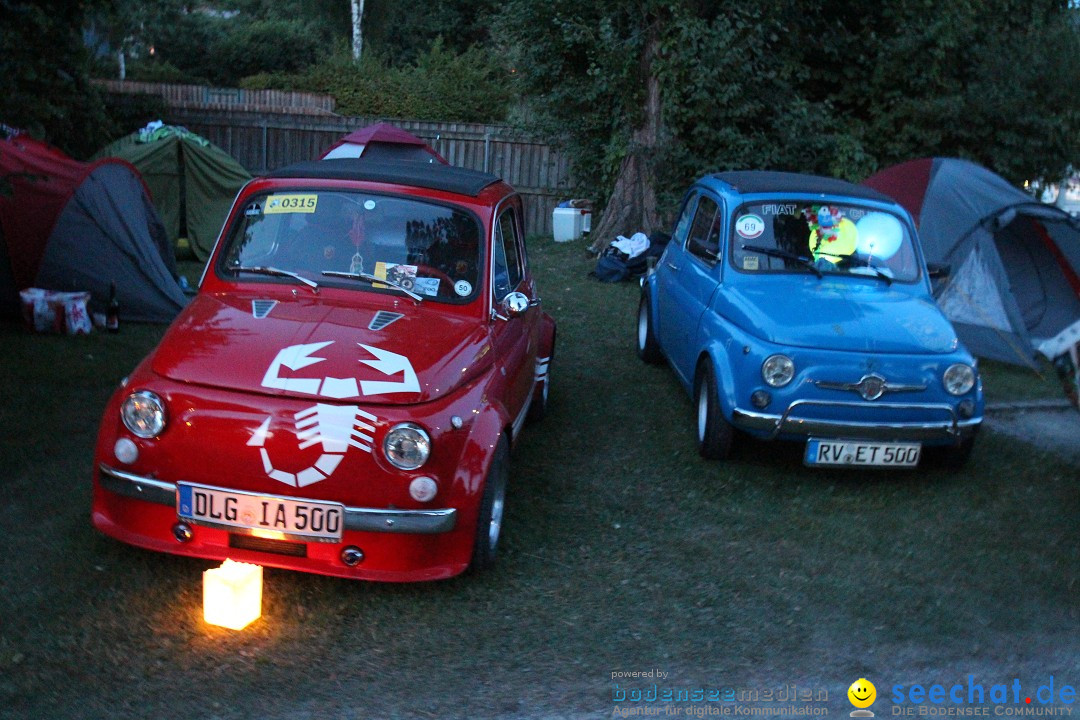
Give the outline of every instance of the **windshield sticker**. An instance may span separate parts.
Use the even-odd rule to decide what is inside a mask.
[[[408,290],[413,290],[416,283],[417,266],[382,262],[376,262],[374,274],[377,278],[384,279]],[[388,286],[381,284],[374,284],[373,287],[384,288]]]
[[[466,280],[459,280],[454,285],[454,289],[457,294],[462,297],[465,297],[471,294],[473,289],[471,283]]]
[[[414,291],[421,295],[430,296],[437,296],[440,283],[440,278],[416,277],[415,282]]]
[[[770,205],[761,205],[761,211],[763,215],[794,215],[796,212],[796,204],[770,204]]]
[[[759,269],[759,258],[755,255],[748,255],[743,257],[743,269],[755,271]]]
[[[765,228],[765,224],[761,217],[753,214],[747,214],[738,218],[735,225],[736,231],[740,237],[751,240],[760,237],[764,232]]]
[[[267,197],[265,213],[270,214],[297,213],[315,213],[318,199],[317,194],[280,194]]]
[[[258,202],[254,202],[247,207],[244,212],[245,216],[257,216],[262,215],[262,207]]]
[[[370,199],[364,202],[364,209],[370,211],[375,209],[376,205],[375,201]]]

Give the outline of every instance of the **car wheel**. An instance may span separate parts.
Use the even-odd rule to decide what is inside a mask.
[[[695,383],[695,398],[697,444],[699,454],[706,459],[721,460],[728,458],[732,445],[734,430],[724,417],[718,397],[716,378],[711,363],[705,360],[699,366]]]
[[[487,569],[494,564],[503,521],[506,487],[509,474],[509,442],[504,434],[499,440],[485,482],[477,524],[471,567],[473,571]]]
[[[640,359],[647,363],[656,364],[662,361],[662,355],[654,333],[650,317],[648,293],[642,292],[638,310],[637,325],[637,353]]]
[[[974,435],[962,440],[959,444],[940,447],[925,447],[924,452],[928,464],[948,470],[959,470],[966,464],[972,452],[975,440]]]

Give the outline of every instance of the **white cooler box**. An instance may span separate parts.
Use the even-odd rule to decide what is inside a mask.
[[[584,208],[572,208],[556,207],[553,211],[553,233],[555,242],[565,242],[577,239],[591,230],[591,210]]]

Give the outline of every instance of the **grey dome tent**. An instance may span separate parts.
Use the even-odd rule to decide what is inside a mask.
[[[170,322],[187,302],[177,281],[175,260],[159,218],[137,171],[128,163],[113,158],[88,164],[73,160],[55,148],[21,134],[0,141],[0,174],[9,183],[10,195],[0,195],[0,308],[9,313],[18,306],[18,292],[29,287],[63,291],[90,291],[92,312],[105,312],[111,283],[116,284],[122,320]]]
[[[935,284],[934,296],[964,343],[977,356],[1035,368],[1034,356],[1041,348],[1049,358],[1056,339],[1080,321],[1080,222],[1059,208],[1043,204],[985,168],[963,159],[927,158],[895,165],[872,176],[863,183],[898,200],[914,217],[928,262],[950,264],[950,276]]]
[[[252,176],[231,156],[205,139],[180,127],[152,123],[145,128],[112,143],[96,153],[95,158],[117,157],[129,162],[138,169],[150,190],[155,205],[163,220],[169,239],[174,247],[178,237],[186,237],[197,258],[203,262],[208,258],[234,199],[240,189]]]

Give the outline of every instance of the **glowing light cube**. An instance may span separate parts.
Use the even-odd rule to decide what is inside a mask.
[[[204,586],[203,590],[204,612],[204,619],[208,623],[236,630],[240,630],[261,616],[262,584],[263,566],[226,559],[220,567],[207,570],[203,573]]]

